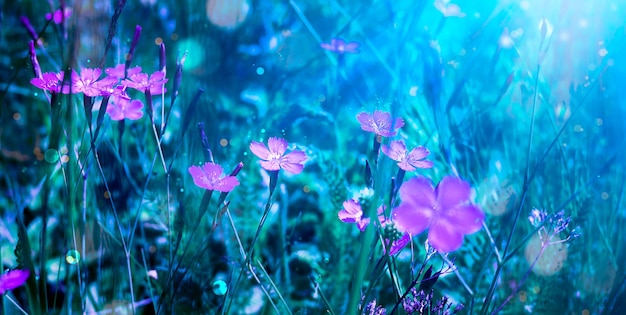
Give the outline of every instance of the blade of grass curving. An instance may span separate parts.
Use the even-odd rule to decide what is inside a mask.
[[[99,64],[99,68],[103,68],[106,61],[106,57],[111,46],[113,38],[115,34],[117,27],[117,22],[121,14],[127,0],[118,0],[113,16],[112,16],[108,31],[108,35],[107,39],[105,43],[105,48],[102,59]]]
[[[259,286],[275,311],[276,314],[281,314],[277,306],[274,302],[270,294],[263,284],[262,283],[260,279],[255,272],[253,267],[252,264],[248,264],[247,266],[252,276],[256,281],[259,285]],[[289,313],[291,314],[290,310]],[[287,310],[289,310],[288,307]]]
[[[258,267],[261,271],[263,276],[266,278],[269,283],[271,287],[277,295],[279,299],[282,303],[287,311],[287,314],[292,314],[291,310],[290,310],[289,306],[275,284],[272,280],[270,276],[265,269],[260,261],[257,258],[256,262]],[[272,297],[268,296],[269,300],[270,299]]]
[[[519,205],[515,213],[513,223],[503,250],[502,255],[506,257],[511,243],[512,238],[516,229],[518,221],[524,206],[530,182],[532,178],[529,174],[530,173],[531,155],[534,131],[534,127],[538,96],[539,76],[542,64],[538,63],[536,68],[534,90],[529,137],[527,148],[526,166],[524,173],[522,189],[522,195],[519,202]],[[480,312],[480,314],[486,315],[492,300],[496,285],[498,281],[500,273],[504,264],[498,264]]]
[[[333,309],[329,301],[326,297],[321,288],[319,284],[315,279],[314,277],[311,277],[311,281],[315,284],[315,289],[319,294],[328,314],[332,315],[336,314]]]

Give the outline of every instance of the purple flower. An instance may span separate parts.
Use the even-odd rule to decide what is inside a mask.
[[[414,148],[408,153],[403,141],[394,140],[396,141],[391,141],[389,145],[383,145],[381,149],[383,153],[392,159],[398,162],[398,166],[405,171],[413,171],[417,168],[433,168],[433,162],[425,160],[425,159],[430,153],[428,149],[421,146]]]
[[[372,114],[362,112],[357,115],[357,120],[360,122],[362,130],[375,133],[377,135],[388,137],[393,136],[397,134],[396,130],[404,126],[404,121],[400,118],[398,118],[393,121],[390,113],[377,110]]]
[[[188,168],[189,173],[192,175],[194,182],[198,187],[210,190],[225,192],[229,192],[239,185],[239,182],[235,176],[224,176],[223,168],[218,164],[207,162],[202,167],[194,165]]]
[[[348,200],[343,202],[343,208],[338,214],[339,219],[343,222],[348,223],[356,223],[356,224],[360,231],[364,231],[367,225],[371,220],[368,218],[363,218],[363,212],[361,206],[357,201],[353,200]]]
[[[55,93],[60,93],[62,89],[62,85],[61,83],[63,79],[64,72],[62,71],[58,73],[49,72],[43,73],[41,78],[38,77],[31,79],[30,83],[39,88],[43,90]]]
[[[404,233],[399,239],[393,241],[389,249],[389,255],[392,256],[399,252],[402,249],[410,242],[411,238],[411,237],[408,233]]]
[[[288,172],[294,174],[298,174],[302,172],[304,166],[303,163],[307,158],[306,154],[302,151],[298,150],[294,150],[289,153],[285,154],[288,143],[282,138],[269,137],[268,142],[268,148],[261,142],[252,141],[249,146],[254,155],[262,159],[264,161],[259,161],[263,169],[270,171],[276,171],[280,169],[283,169]]]
[[[109,76],[117,79],[121,79],[125,78],[126,74],[125,73],[125,64],[122,63],[112,68],[107,68],[105,69],[105,73]],[[142,68],[138,66],[136,67],[130,68],[126,70],[128,75],[129,76],[130,76],[141,73]]]
[[[403,184],[400,189],[401,204],[392,211],[392,218],[398,230],[414,236],[429,228],[428,237],[429,243],[440,252],[445,253],[457,250],[462,244],[464,235],[471,234],[480,230],[485,217],[481,209],[470,201],[471,190],[469,184],[459,178],[451,176],[445,176],[435,189],[429,179],[422,177],[412,178]]]
[[[321,43],[320,45],[323,49],[341,54],[348,53],[360,53],[359,49],[360,45],[359,43],[354,41],[346,43],[343,39],[337,38],[332,38],[330,43]]]
[[[1,295],[10,290],[12,290],[23,285],[27,280],[30,274],[29,270],[14,270],[0,276],[0,295]]]
[[[129,79],[122,80],[122,84],[126,86],[137,90],[143,92],[149,90],[151,95],[160,95],[165,91],[164,84],[169,80],[164,77],[165,73],[161,71],[155,71],[152,75],[148,76],[148,74],[142,73],[129,73]]]
[[[62,20],[66,20],[71,16],[72,12],[72,10],[73,9],[65,7],[63,11],[60,9],[57,10],[52,13],[46,13],[45,17],[47,21],[48,20],[52,20],[55,24],[60,24],[64,21]]]
[[[102,95],[102,90],[106,90],[111,89],[113,85],[117,83],[117,79],[111,77],[107,77],[99,81],[98,81],[101,74],[102,70],[98,68],[85,68],[81,70],[80,76],[74,69],[72,72],[72,92],[77,93],[83,93],[88,96],[94,97]]]
[[[103,91],[103,94],[108,94],[112,96],[108,105],[106,111],[112,119],[117,121],[125,119],[137,120],[143,117],[143,103],[138,100],[132,100],[126,93],[123,86],[119,86],[114,89]]]

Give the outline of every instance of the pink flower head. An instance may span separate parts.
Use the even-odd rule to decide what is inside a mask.
[[[101,80],[99,80],[102,70],[98,68],[82,68],[80,76],[74,69],[72,72],[72,92],[77,93],[84,93],[85,95],[93,97],[101,95],[103,90],[111,89],[113,85],[117,83],[116,79],[111,77],[107,77]]]
[[[348,53],[360,53],[359,49],[360,45],[358,42],[354,41],[346,43],[343,39],[337,38],[332,38],[330,43],[321,43],[320,45],[323,49],[341,54]]]
[[[372,114],[362,112],[357,115],[357,120],[360,122],[362,130],[375,133],[377,135],[388,137],[393,136],[397,134],[396,130],[404,126],[404,121],[400,118],[395,119],[395,124],[392,118],[390,113],[377,110]]]
[[[72,12],[72,8],[65,7],[63,11],[60,9],[56,10],[52,13],[46,13],[45,17],[47,21],[48,20],[52,20],[55,24],[60,24],[64,21],[62,20],[66,20],[71,16]]]
[[[31,79],[30,83],[39,88],[43,90],[56,93],[60,93],[62,89],[62,83],[64,72],[62,71],[58,73],[49,72],[43,73],[41,78],[36,77],[36,78]]]
[[[30,274],[29,270],[14,270],[0,276],[0,295],[1,295],[10,290],[12,290],[23,285],[27,280]]]
[[[433,168],[433,162],[425,160],[425,159],[430,153],[427,148],[420,146],[408,152],[403,141],[394,140],[396,141],[391,141],[389,145],[383,145],[381,148],[382,152],[393,160],[398,162],[398,166],[405,171],[413,171],[417,168]]]
[[[126,86],[137,90],[143,92],[149,90],[151,95],[160,95],[165,91],[164,84],[169,80],[163,76],[166,74],[162,71],[155,71],[152,75],[148,76],[148,74],[142,73],[129,73],[128,75],[129,79],[122,80],[122,84]]]
[[[364,231],[368,223],[369,225],[370,219],[368,218],[363,218],[363,212],[360,204],[356,201],[351,199],[343,202],[343,209],[339,211],[338,215],[339,219],[343,222],[350,223],[356,223],[356,224],[360,231]]]
[[[262,142],[252,141],[250,144],[250,149],[254,155],[262,159],[260,163],[263,169],[270,171],[275,171],[282,169],[293,174],[298,174],[302,172],[304,166],[303,164],[307,157],[303,151],[298,150],[294,150],[289,153],[285,154],[288,144],[283,138],[270,137],[268,140],[268,148]]]
[[[119,86],[114,89],[103,92],[112,95],[106,110],[107,114],[112,118],[110,119],[117,121],[125,119],[137,120],[143,117],[143,103],[138,100],[132,100],[126,93],[123,86]]]
[[[125,65],[126,64],[122,63],[112,68],[107,68],[105,69],[105,73],[109,76],[117,79],[121,79],[125,78],[126,74],[125,73]],[[141,73],[142,69],[142,68],[138,66],[136,67],[130,68],[126,70],[127,74],[129,77],[133,75]]]
[[[441,12],[444,16],[445,17],[458,17],[462,18],[466,16],[466,14],[462,12],[460,7],[458,5],[450,3],[450,0],[435,0],[434,5],[437,10]]]
[[[392,218],[398,230],[412,235],[416,235],[429,228],[428,241],[439,252],[445,253],[457,250],[462,244],[465,235],[471,234],[480,230],[485,217],[481,209],[470,201],[471,190],[469,184],[461,179],[453,176],[445,176],[435,189],[429,179],[422,177],[412,178],[403,184],[399,191],[402,202],[392,211]]]
[[[207,162],[202,167],[194,165],[189,167],[188,170],[197,186],[204,189],[225,192],[229,192],[239,185],[238,179],[234,176],[224,176],[223,168],[218,164]]]

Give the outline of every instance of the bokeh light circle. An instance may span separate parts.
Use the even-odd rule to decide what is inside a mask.
[[[76,250],[69,250],[66,255],[65,259],[67,263],[71,265],[78,264],[80,261],[81,257],[80,253]]]
[[[225,281],[221,280],[217,280],[212,283],[212,290],[214,294],[221,296],[226,294],[227,290],[227,285]]]
[[[55,163],[57,162],[59,158],[59,154],[57,150],[53,149],[47,149],[44,154],[44,158],[46,162],[51,163]]]

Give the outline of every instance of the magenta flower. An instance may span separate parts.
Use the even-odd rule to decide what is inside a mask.
[[[282,138],[269,137],[268,142],[268,148],[261,142],[252,141],[249,146],[253,154],[262,159],[260,163],[263,169],[270,171],[275,171],[282,169],[293,174],[298,174],[302,172],[304,166],[303,164],[307,157],[303,151],[298,150],[294,150],[289,153],[285,154],[288,143]]]
[[[165,73],[162,71],[155,71],[152,75],[148,76],[148,74],[142,73],[128,73],[128,79],[123,80],[122,83],[124,85],[142,92],[149,90],[151,95],[160,95],[165,91],[164,84],[169,80],[165,77]]]
[[[390,113],[377,110],[372,114],[362,112],[357,115],[357,120],[360,122],[362,130],[375,133],[377,135],[388,137],[393,136],[397,134],[396,130],[404,126],[404,121],[400,118],[398,118],[393,121]]]
[[[399,190],[402,203],[392,211],[392,218],[398,230],[414,236],[429,228],[428,240],[431,245],[440,252],[445,253],[457,250],[462,244],[465,235],[474,233],[480,230],[485,217],[481,209],[470,201],[471,190],[469,184],[459,178],[451,176],[445,176],[435,189],[429,179],[422,177],[412,178],[403,184]]]
[[[62,83],[64,72],[62,71],[58,73],[49,72],[43,73],[41,78],[38,77],[31,79],[30,83],[39,88],[43,90],[55,93],[60,93],[62,89]]]
[[[0,295],[1,295],[10,290],[12,290],[23,285],[27,280],[30,274],[29,270],[14,270],[0,276]]]
[[[108,76],[113,77],[117,79],[121,79],[125,78],[126,74],[125,73],[125,64],[122,63],[112,68],[107,68],[106,67],[105,72]],[[136,67],[130,68],[126,71],[129,77],[133,75],[141,73],[142,68],[138,66]]]
[[[389,145],[383,145],[381,149],[383,153],[398,163],[399,168],[405,171],[413,171],[417,168],[433,168],[433,162],[425,160],[425,159],[430,153],[428,149],[421,146],[414,148],[408,153],[403,141],[394,140],[396,141],[391,141]]]
[[[117,121],[125,119],[137,120],[143,117],[143,103],[138,100],[132,100],[126,93],[123,86],[119,86],[114,89],[103,92],[103,93],[112,95],[106,110],[107,114],[112,118],[110,119]]]
[[[408,233],[404,233],[400,238],[392,242],[388,249],[388,253],[391,257],[397,253],[402,249],[410,242],[411,238],[411,237]]]
[[[66,20],[71,16],[72,12],[72,10],[73,9],[65,7],[63,11],[60,9],[56,10],[52,13],[46,13],[45,16],[46,20],[51,20],[56,24],[60,24],[64,21],[62,20]]]
[[[202,167],[194,165],[189,167],[188,170],[197,186],[204,189],[225,192],[229,192],[239,185],[238,179],[234,176],[224,176],[223,168],[218,164],[207,162]]]
[[[343,39],[337,38],[332,38],[330,43],[321,43],[320,45],[323,49],[341,54],[348,53],[360,53],[359,49],[360,45],[359,43],[354,41],[346,43]]]
[[[117,83],[117,79],[111,77],[107,77],[101,80],[99,80],[102,70],[98,68],[82,68],[80,75],[74,70],[72,72],[72,92],[77,93],[84,93],[85,95],[93,97],[101,95],[103,90],[111,89],[113,85]]]
[[[351,199],[343,202],[343,209],[339,211],[338,216],[341,221],[347,223],[355,223],[360,231],[364,231],[367,225],[371,220],[368,218],[363,218],[363,212],[360,204],[356,201]]]

